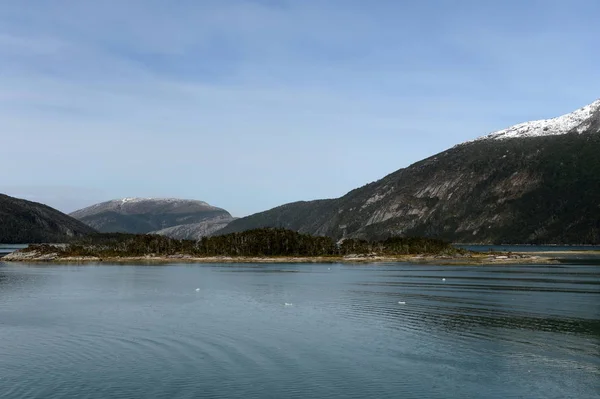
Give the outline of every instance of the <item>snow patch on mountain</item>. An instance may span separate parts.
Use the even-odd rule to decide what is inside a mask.
[[[563,135],[572,132],[576,132],[580,134],[588,129],[594,116],[600,115],[600,99],[571,113],[550,119],[532,121],[519,124],[478,138],[469,142],[484,140],[501,140],[515,138],[535,137],[557,135]]]
[[[116,212],[122,214],[174,213],[183,212],[193,213],[194,212],[225,211],[222,209],[211,205],[204,201],[173,198],[152,198],[127,197],[120,199],[116,199],[96,204],[76,211],[69,215],[79,219],[104,212]]]
[[[151,202],[158,203],[176,203],[191,202],[195,203],[209,206],[209,204],[203,201],[195,200],[189,200],[177,198],[166,198],[144,197],[125,197],[125,198],[108,201],[107,203],[119,203],[119,202],[123,204],[128,203]]]

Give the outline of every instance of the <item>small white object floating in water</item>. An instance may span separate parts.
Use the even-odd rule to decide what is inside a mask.
[[[446,278],[442,278],[442,281],[446,281]]]
[[[196,288],[195,291],[198,292],[200,291],[200,288]]]
[[[404,301],[399,301],[398,304],[399,304],[403,305],[407,303]]]
[[[286,303],[283,305],[288,306],[293,306],[293,304],[291,303]]]
[[[331,268],[328,268],[328,270],[331,270]]]

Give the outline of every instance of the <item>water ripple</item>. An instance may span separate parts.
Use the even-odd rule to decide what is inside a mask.
[[[594,397],[600,375],[600,270],[599,266],[450,267],[388,264],[384,265],[237,265],[146,267],[0,267],[0,398],[133,398],[263,398],[267,397],[378,398],[414,397],[419,398],[474,397],[505,398],[532,397],[567,397],[574,392],[578,398]]]

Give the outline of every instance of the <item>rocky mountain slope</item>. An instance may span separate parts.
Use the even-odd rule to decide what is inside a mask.
[[[217,217],[205,220],[197,223],[185,224],[175,226],[151,232],[151,234],[156,234],[178,239],[186,239],[197,240],[205,236],[208,236],[228,225],[232,221],[236,219],[232,217],[222,216],[217,216]]]
[[[202,201],[165,198],[125,198],[114,200],[101,203],[76,211],[70,214],[73,217],[101,232],[147,233],[160,231],[175,226],[202,223],[217,219],[231,219],[232,217],[226,210],[212,206]]]
[[[72,238],[79,237],[94,233],[94,229],[67,215],[57,210],[45,205],[0,194],[0,243],[54,243],[65,242]]]
[[[421,235],[468,243],[600,243],[600,133],[600,100],[571,113],[557,118],[520,124],[460,145],[392,173],[380,180],[352,191],[338,199],[291,203],[234,221],[215,234],[221,234],[261,227],[281,227],[312,234],[332,236],[337,239],[348,237],[377,239],[390,235]]]

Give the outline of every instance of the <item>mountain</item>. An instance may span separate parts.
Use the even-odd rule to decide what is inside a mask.
[[[94,233],[93,229],[73,218],[57,210],[45,205],[0,194],[0,243],[54,243],[65,242],[72,238],[79,237]]]
[[[208,236],[217,231],[223,228],[236,218],[229,216],[218,216],[213,218],[205,220],[201,222],[195,223],[178,225],[151,232],[152,234],[156,234],[178,239],[188,239],[197,240],[205,236]]]
[[[175,226],[208,222],[215,219],[232,219],[231,215],[226,210],[212,206],[203,201],[168,198],[125,198],[114,200],[101,203],[76,211],[70,214],[73,217],[101,232],[146,233],[155,232]]]
[[[420,235],[467,243],[571,243],[600,244],[600,133],[600,100],[574,112],[557,118],[520,124],[459,145],[409,166],[336,199],[292,203],[233,221],[215,234],[223,234],[261,227],[280,227],[316,235],[324,235],[339,239],[347,237],[377,239],[391,235]]]

